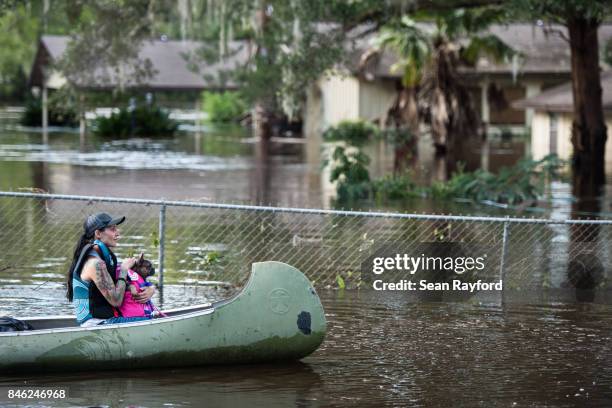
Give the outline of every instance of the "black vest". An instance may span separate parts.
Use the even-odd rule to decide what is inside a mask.
[[[114,317],[121,316],[120,311],[109,304],[105,297],[103,296],[94,282],[89,285],[89,306],[91,316],[95,318],[106,319]],[[80,279],[80,274],[85,263],[88,258],[91,251],[94,250],[105,263],[107,272],[108,272],[114,284],[116,285],[116,274],[114,269],[110,263],[106,260],[99,249],[92,244],[87,244],[83,249],[75,267],[73,273],[76,277]],[[117,264],[117,259],[113,252],[109,250],[114,263]]]

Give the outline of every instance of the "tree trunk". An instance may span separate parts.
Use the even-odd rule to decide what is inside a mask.
[[[417,152],[416,147],[418,138],[419,124],[416,89],[412,87],[403,88],[399,90],[395,101],[387,113],[387,117],[384,124],[386,128],[391,128],[398,132],[394,137],[394,176],[398,176],[402,174],[408,165],[413,165],[415,161]],[[402,132],[407,132],[407,137],[403,138],[399,133]]]
[[[573,98],[573,107],[572,142],[574,153],[572,164],[573,170],[573,184],[574,194],[578,199],[591,200],[598,196],[605,181],[605,146],[607,135],[602,106],[602,94],[599,61],[599,50],[597,33],[600,22],[595,19],[590,19],[580,15],[568,17],[567,24],[570,39],[572,70]]]
[[[588,214],[599,213],[601,209],[598,197],[605,182],[605,146],[607,135],[602,106],[602,94],[599,61],[599,50],[597,32],[600,24],[599,20],[587,18],[583,15],[574,15],[567,19],[570,42],[572,69],[573,104],[572,142],[574,153],[572,162],[573,182],[573,193],[577,200],[572,206],[572,218],[584,218]],[[576,290],[576,298],[580,301],[592,301],[594,297],[594,290],[601,280],[596,267],[591,267],[590,263],[598,264],[597,253],[593,249],[598,247],[599,225],[573,224],[570,228],[570,262],[568,263],[567,280]],[[584,258],[593,262],[577,262]]]
[[[271,128],[273,116],[269,109],[265,106],[266,104],[261,101],[257,101],[252,111],[252,122],[253,136],[260,140],[269,140],[271,136],[272,132]]]
[[[267,142],[272,136],[272,123],[274,109],[272,108],[274,95],[271,97],[262,95],[255,101],[252,113],[252,125],[254,137],[266,142],[262,143],[267,146]],[[267,13],[267,3],[260,0],[255,16],[256,46],[255,54],[256,62],[256,69],[265,69],[260,61],[265,60],[269,64],[273,64],[271,53],[267,46],[265,39],[267,30],[269,30],[270,17]]]

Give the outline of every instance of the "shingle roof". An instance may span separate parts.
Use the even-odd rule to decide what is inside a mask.
[[[235,42],[229,43],[229,48],[237,52],[227,58],[215,63],[207,63],[200,59],[194,58],[204,44],[193,41],[170,41],[153,40],[143,42],[138,54],[138,59],[142,61],[150,61],[153,74],[151,78],[146,78],[139,83],[127,81],[126,86],[144,88],[152,90],[199,90],[215,88],[236,88],[236,83],[229,78],[219,82],[220,76],[235,69],[236,64],[240,64],[247,60],[249,50],[246,43]],[[71,77],[70,80],[79,87],[93,89],[104,89],[115,88],[119,83],[117,75],[107,67],[99,67],[94,72],[82,77]],[[41,37],[40,47],[44,47],[52,61],[58,61],[63,55],[67,48],[70,38],[66,36],[46,36]],[[32,71],[31,78],[36,78],[35,71],[40,68],[35,61]]]
[[[511,24],[506,26],[500,25],[492,26],[489,32],[497,36],[514,49],[524,55],[523,60],[519,65],[519,72],[524,74],[529,73],[571,73],[570,47],[566,40],[559,33],[567,38],[567,30],[561,26],[552,26],[553,32],[546,33],[543,27],[531,24]],[[480,73],[512,72],[512,63],[498,64],[486,58],[481,58],[476,65],[476,70]],[[605,24],[599,27],[598,35],[600,47],[604,45],[606,41],[612,38],[612,24]]]
[[[518,109],[532,108],[539,111],[558,112],[573,112],[573,106],[572,83],[569,82],[547,90],[535,96],[516,101],[511,105]],[[608,71],[601,74],[602,97],[603,107],[604,111],[612,113],[612,71]]]
[[[533,24],[492,25],[488,32],[495,35],[522,55],[515,67],[511,61],[504,63],[498,63],[486,57],[481,57],[477,62],[475,67],[460,67],[460,72],[467,74],[499,74],[512,75],[516,67],[518,75],[533,74],[562,74],[569,75],[571,71],[570,50],[568,43],[557,32],[567,35],[565,27],[559,26],[550,27],[547,34],[544,28]],[[385,50],[376,62],[368,65],[367,72],[377,77],[383,77],[400,78],[403,73],[390,70],[392,66],[399,60],[391,50]],[[359,58],[367,48],[372,46],[368,44],[373,36],[358,41],[352,60],[350,70],[357,72]],[[598,31],[600,46],[612,38],[612,24],[603,24]],[[420,24],[427,29],[431,29],[431,24]]]

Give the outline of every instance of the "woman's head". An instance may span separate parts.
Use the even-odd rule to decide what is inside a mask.
[[[98,239],[110,247],[116,246],[119,235],[118,225],[125,221],[125,217],[114,218],[106,213],[100,213],[88,216],[83,225],[84,230],[75,247],[71,264],[66,276],[67,299],[71,302],[73,298],[73,289],[72,285],[73,271],[77,263],[83,249],[86,245],[91,243],[96,239]]]
[[[116,225],[112,225],[101,229],[95,230],[93,238],[102,242],[109,247],[113,247],[117,245],[117,242],[120,237],[119,230]]]
[[[116,246],[118,240],[120,236],[117,226],[118,225],[125,221],[125,216],[117,218],[112,217],[106,213],[100,213],[88,216],[84,223],[84,234],[88,237],[99,240],[111,247]]]

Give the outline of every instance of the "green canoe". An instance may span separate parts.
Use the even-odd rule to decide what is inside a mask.
[[[326,328],[324,312],[318,296],[308,279],[296,268],[280,262],[253,263],[251,275],[245,287],[235,297],[216,303],[165,311],[168,317],[133,323],[97,326],[85,328],[77,326],[73,316],[57,316],[42,318],[23,318],[35,328],[30,331],[0,333],[0,373],[20,371],[52,371],[114,369],[256,362],[300,359],[315,351],[324,339]]]

